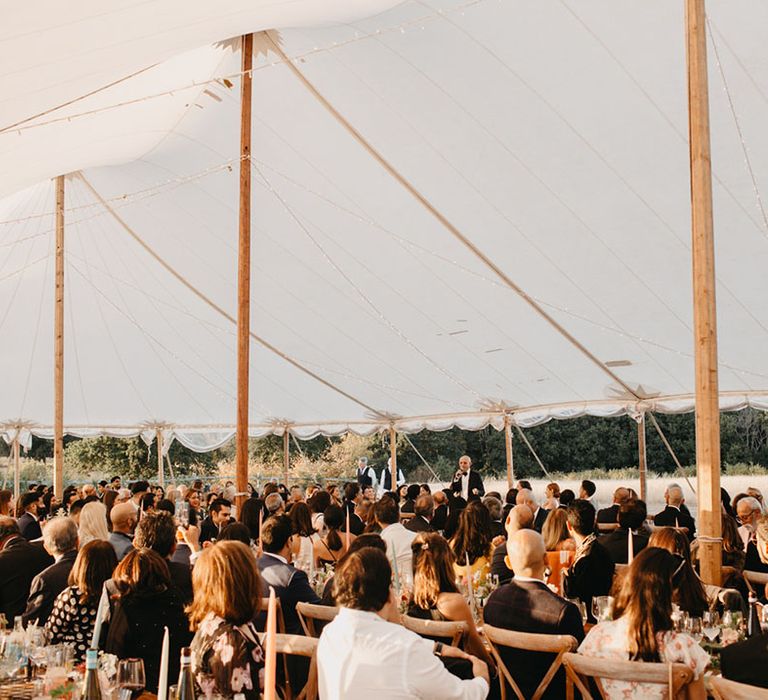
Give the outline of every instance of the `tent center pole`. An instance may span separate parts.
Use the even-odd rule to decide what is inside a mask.
[[[63,427],[64,399],[63,395],[64,385],[64,284],[65,280],[64,261],[64,236],[65,176],[61,175],[55,178],[55,195],[56,199],[55,216],[55,301],[54,324],[54,434],[53,457],[53,483],[55,497],[60,500],[63,496]]]
[[[397,475],[398,471],[397,466],[396,430],[392,425],[391,425],[389,432],[390,446],[390,458],[391,480],[391,491],[397,493]]]
[[[640,419],[637,423],[638,439],[638,457],[639,475],[640,499],[647,503],[647,460],[646,441],[645,414],[643,413]]]
[[[514,480],[513,449],[510,415],[505,414],[504,419],[504,426],[505,446],[506,456],[507,478],[508,489],[512,488]]]
[[[162,429],[158,429],[156,432],[157,454],[158,466],[158,483],[163,488],[165,487],[165,483],[163,463],[163,453],[164,449]]]
[[[289,479],[290,455],[290,430],[287,425],[283,434],[283,483],[288,487]]]

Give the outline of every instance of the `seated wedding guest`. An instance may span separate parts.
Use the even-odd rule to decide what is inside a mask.
[[[566,489],[561,492],[559,501],[561,509],[566,509],[575,499],[575,493],[570,489]]]
[[[507,540],[518,530],[528,529],[532,529],[533,519],[533,514],[530,508],[526,505],[514,506],[506,518],[505,525]],[[500,543],[494,550],[492,557],[490,573],[497,576],[500,584],[506,583],[513,578],[513,572],[506,564],[507,552],[506,543]]]
[[[104,650],[121,658],[144,658],[147,691],[156,693],[164,628],[168,627],[170,638],[170,651],[169,678],[178,677],[180,649],[189,645],[192,638],[180,594],[172,585],[166,561],[157,553],[147,548],[131,550],[115,569],[112,580],[106,584],[111,596],[109,625]]]
[[[263,585],[262,595],[268,596],[270,586],[274,588],[276,595],[280,600],[287,634],[303,634],[296,609],[297,602],[319,603],[320,599],[310,585],[306,573],[291,564],[291,540],[293,529],[289,516],[282,515],[266,519],[263,524],[261,541],[263,553],[257,562]]]
[[[710,608],[709,602],[703,585],[692,566],[690,554],[690,547],[687,536],[681,531],[671,527],[655,529],[649,541],[649,546],[661,548],[678,557],[678,566],[672,581],[673,585],[672,601],[692,617],[699,617]]]
[[[543,581],[546,566],[544,542],[541,535],[530,529],[523,529],[511,534],[506,544],[508,558],[515,576],[509,583],[500,587],[489,596],[483,611],[484,623],[496,627],[525,633],[571,635],[579,642],[584,638],[584,632],[581,614],[577,607],[551,591]],[[554,654],[508,648],[501,648],[501,658],[527,699],[532,696],[554,660]],[[565,675],[562,667],[541,698],[554,700],[565,696]]]
[[[93,540],[81,548],[68,575],[68,584],[56,597],[52,607],[52,611],[45,624],[45,629],[49,636],[48,643],[52,645],[63,643],[71,644],[75,651],[75,663],[81,663],[85,658],[85,652],[90,647],[96,615],[105,582],[111,578],[118,563],[114,549],[109,542],[102,540]]]
[[[324,513],[325,509],[332,505],[332,500],[330,494],[324,490],[317,490],[308,501],[308,504],[312,513],[312,524],[315,530],[322,535],[325,534],[324,517]]]
[[[738,531],[743,543],[743,548],[746,553],[750,540],[754,541],[757,522],[761,516],[761,510],[760,503],[754,498],[745,495],[737,500],[735,508],[740,525]]]
[[[765,634],[757,634],[745,640],[723,646],[720,652],[720,670],[723,677],[736,682],[763,688],[768,688],[768,647]]]
[[[464,576],[467,560],[473,575],[477,572],[489,573],[492,554],[491,522],[489,512],[478,499],[469,502],[460,517],[458,530],[450,543],[455,557],[455,570],[457,576]]]
[[[594,533],[595,523],[595,508],[589,501],[578,499],[573,501],[566,511],[569,531],[576,543],[576,552],[573,564],[564,572],[563,585],[565,597],[572,599],[578,598],[585,603],[590,621],[594,621],[591,610],[593,596],[608,595],[612,585],[615,566],[607,550],[598,542]]]
[[[545,547],[545,551],[549,552],[564,551],[572,551],[576,549],[576,544],[568,532],[566,511],[557,508],[550,511],[545,522],[541,532]]]
[[[311,520],[311,512],[308,505],[302,502],[297,502],[292,507],[289,515],[292,527],[291,551],[293,560],[299,568],[308,571],[314,566],[314,544],[321,539],[319,534],[314,531]]]
[[[687,510],[683,511],[684,499],[682,488],[675,484],[668,486],[665,492],[666,508],[654,517],[654,524],[658,527],[669,527],[686,528],[689,541],[695,538],[696,529],[695,522]]]
[[[559,484],[552,482],[545,487],[545,500],[544,507],[548,510],[552,510],[559,507],[560,489]]]
[[[203,519],[202,514],[202,493],[200,489],[191,488],[186,493],[184,499],[189,505],[189,525],[194,526],[199,526]]]
[[[618,516],[619,510],[622,504],[629,500],[629,493],[627,488],[623,487],[618,487],[614,492],[612,505],[606,508],[601,509],[597,511],[596,522],[599,524],[613,524],[618,522]]]
[[[106,489],[103,494],[102,501],[105,506],[106,512],[106,517],[109,531],[112,532],[111,512],[116,502],[117,496],[117,492],[109,489]]]
[[[434,500],[431,494],[422,494],[416,499],[414,509],[414,516],[405,523],[404,527],[411,532],[417,533],[420,532],[431,532],[432,528],[430,522],[433,515]]]
[[[743,582],[742,573],[745,567],[746,555],[743,541],[740,535],[736,520],[727,514],[722,512],[721,517],[722,549],[722,565],[734,568],[736,572],[730,579],[722,581],[722,586],[739,588]],[[698,556],[699,542],[697,538],[691,545],[691,559],[694,566],[698,571],[699,565]]]
[[[164,559],[168,567],[171,583],[178,593],[184,605],[192,601],[193,593],[190,565],[183,563],[175,562],[171,560],[177,546],[176,532],[177,528],[174,518],[168,513],[161,511],[156,511],[152,513],[145,513],[137,526],[134,541],[134,545],[137,549],[146,548],[152,549]]]
[[[137,522],[137,514],[131,503],[117,503],[111,510],[112,531],[109,537],[109,541],[115,550],[118,561],[120,561],[125,557],[127,553],[133,549],[133,532]]]
[[[488,668],[484,662],[457,649],[427,640],[399,625],[398,603],[391,587],[392,570],[385,554],[374,548],[364,548],[349,555],[339,568],[334,585],[334,597],[341,609],[335,619],[325,627],[320,637],[317,655],[320,700],[358,700],[362,698],[398,698],[402,699],[439,698],[443,700],[485,699],[489,688]],[[474,679],[460,680],[449,672],[434,654],[436,650],[446,656],[471,660]]]
[[[381,529],[381,536],[387,545],[387,557],[391,562],[395,559],[399,574],[409,580],[412,570],[412,555],[411,544],[416,534],[409,531],[399,522],[399,508],[393,499],[385,496],[376,503],[374,507],[375,518]]]
[[[359,535],[363,533],[365,526],[363,521],[356,511],[363,500],[363,496],[359,485],[355,482],[349,482],[344,487],[344,514],[346,518],[349,513],[350,532],[354,535]]]
[[[469,629],[466,650],[493,666],[492,658],[480,639],[468,604],[456,585],[455,556],[445,539],[438,534],[422,532],[417,535],[412,544],[413,558],[413,589],[412,600],[408,610],[408,616],[441,621],[462,621],[467,623]]]
[[[703,674],[709,662],[709,656],[691,636],[675,632],[672,620],[672,581],[680,560],[667,551],[650,545],[633,560],[614,605],[614,620],[601,622],[589,632],[579,648],[579,653],[603,659],[627,660],[684,664],[693,670],[695,679],[686,697],[703,699],[707,696],[703,681]],[[661,700],[667,697],[667,685],[647,684],[636,681],[623,681],[603,679],[602,684],[607,700],[622,700],[626,698],[636,698],[644,700]]]
[[[745,569],[762,573],[768,573],[768,516],[762,516],[757,521],[755,528],[755,534],[754,541],[750,540],[746,553]]]
[[[346,534],[343,529],[345,525],[344,511],[340,507],[333,505],[326,508],[324,515],[324,522],[327,534],[314,542],[313,551],[316,568],[321,568],[328,564],[334,565],[343,556],[347,549]],[[350,542],[354,539],[354,535],[350,534]]]
[[[239,511],[238,517],[238,521],[247,527],[250,534],[250,538],[252,542],[258,542],[259,538],[259,525],[260,521],[259,514],[262,512],[263,504],[261,500],[254,497],[246,499]]]
[[[78,523],[78,538],[81,547],[89,542],[97,539],[100,540],[109,541],[110,537],[106,515],[106,506],[102,503],[98,501],[93,501],[85,504],[80,513],[80,517]]]
[[[491,528],[490,532],[492,540],[498,537],[506,538],[506,534],[502,515],[503,507],[500,499],[491,495],[487,495],[483,498],[482,502],[488,511],[491,522]]]
[[[445,526],[443,530],[443,535],[450,541],[455,535],[458,527],[461,514],[467,505],[467,501],[463,497],[450,493],[448,496],[448,512]]]
[[[78,530],[71,518],[59,516],[50,520],[46,526],[43,541],[44,548],[54,559],[54,563],[35,576],[32,582],[26,607],[23,617],[25,624],[36,621],[39,626],[44,626],[53,608],[55,599],[68,584],[69,576],[77,556],[78,544]]]
[[[6,489],[0,490],[0,516],[13,516],[13,491]]]
[[[517,488],[511,488],[506,492],[502,514],[502,519],[505,523],[508,515],[511,510],[516,504]]]
[[[251,543],[250,533],[247,527],[241,523],[237,522],[234,522],[227,525],[221,530],[217,542],[226,541],[238,541],[250,547]]]
[[[405,491],[405,498],[401,506],[401,513],[414,513],[415,502],[419,495],[420,491],[420,486],[417,484],[410,484]]]
[[[534,515],[533,529],[540,533],[546,520],[549,511],[539,506],[536,501],[531,490],[526,489],[522,489],[518,491],[516,499],[516,505],[526,505],[530,508]]]
[[[32,581],[42,571],[55,562],[53,558],[38,544],[32,544],[20,535],[17,521],[9,517],[0,517],[0,589],[0,614],[4,615],[7,622],[11,623],[17,615],[22,615],[26,607]]]
[[[202,522],[200,526],[200,544],[217,539],[221,530],[225,526],[231,522],[231,515],[232,505],[230,501],[222,498],[216,498],[210,506],[208,515]]]
[[[448,498],[444,491],[437,491],[432,495],[433,503],[433,511],[431,523],[431,527],[436,531],[443,531],[447,522],[448,512]]]
[[[761,512],[765,515],[766,510],[763,496],[761,491],[754,487],[747,487],[747,495],[756,499],[759,503],[761,508]]]
[[[597,488],[595,483],[589,480],[583,480],[580,485],[579,494],[579,499],[588,501],[595,509],[596,512],[599,508],[596,496],[596,492]]]
[[[635,501],[626,501],[620,506],[617,517],[619,526],[616,530],[600,537],[598,541],[609,553],[613,562],[617,564],[628,564],[629,542],[630,531],[632,535],[632,542],[633,556],[638,554],[648,543],[648,536],[642,529],[647,516],[647,508],[645,503],[639,499]]]
[[[354,552],[366,547],[372,547],[380,550],[386,554],[386,544],[378,534],[370,533],[364,533],[352,542],[344,557],[338,563],[337,568]],[[334,576],[330,576],[325,584],[322,597],[321,604],[328,606],[335,606],[336,604],[333,598],[333,586]],[[316,628],[318,623],[316,622]]]
[[[284,500],[279,493],[271,493],[264,500],[264,507],[267,516],[281,515],[285,513],[285,505]]]
[[[40,495],[36,491],[23,493],[19,499],[17,507],[18,513],[18,526],[21,536],[30,541],[39,539],[42,535],[42,531],[39,522],[39,517],[38,510],[42,508],[42,500]]]
[[[226,541],[204,550],[196,561],[193,572],[194,599],[189,609],[189,621],[195,633],[191,645],[194,675],[198,685],[207,697],[217,696],[228,697],[241,693],[249,700],[259,700],[263,686],[264,654],[253,621],[259,612],[263,588],[251,550],[240,542]]]

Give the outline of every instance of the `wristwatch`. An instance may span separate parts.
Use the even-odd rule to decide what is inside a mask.
[[[434,644],[433,653],[438,656],[442,655],[443,646],[444,646],[442,642],[436,641]]]

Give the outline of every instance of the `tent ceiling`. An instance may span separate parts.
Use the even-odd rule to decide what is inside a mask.
[[[298,68],[298,76],[264,36],[258,41],[254,85],[251,421],[254,435],[281,431],[287,423],[301,436],[374,431],[394,420],[400,429],[498,426],[502,411],[511,409],[522,426],[557,417],[691,410],[693,388],[687,128],[682,3],[647,2],[466,1],[323,3],[329,14],[316,17],[313,3],[253,3],[202,21],[202,3],[188,3],[148,38],[141,4],[104,16],[135,31],[125,47],[99,47],[89,35],[77,46],[90,4],[74,3],[78,18],[69,33],[49,19],[66,60],[45,78],[13,82],[36,62],[16,57],[5,77],[3,124],[18,121],[154,63],[154,68],[0,135],[0,194],[0,347],[0,362],[5,371],[0,420],[30,425],[43,435],[52,422],[53,238],[53,174],[73,172],[67,180],[66,423],[70,432],[138,432],[146,425],[166,424],[191,444],[207,447],[230,434],[235,414],[235,332],[239,91],[237,43],[226,38],[261,26],[295,27],[270,34]],[[756,195],[768,187],[768,47],[762,39],[768,8],[756,0],[737,4],[710,1],[710,67],[722,402],[724,408],[768,407],[767,305],[768,230]],[[25,18],[20,8],[0,45],[2,56],[26,33],[50,29]],[[79,50],[100,58],[100,73],[78,62]],[[340,121],[308,88],[308,82],[343,116]],[[295,28],[342,18],[344,25]],[[378,152],[402,180],[375,159]]]

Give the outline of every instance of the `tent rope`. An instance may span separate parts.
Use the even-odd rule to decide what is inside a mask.
[[[537,462],[547,478],[551,478],[547,470],[539,456],[526,436],[519,425],[515,425],[517,431],[519,435]]]
[[[652,412],[649,411],[644,414],[650,417],[652,423],[662,442],[671,456],[676,465],[678,473],[683,477],[694,494],[696,494],[696,490],[686,474],[682,465],[670,443]]]
[[[407,442],[416,453],[419,458],[428,469],[436,481],[442,484],[447,482],[441,480],[427,460],[423,456],[406,433],[401,433],[405,438]]]

